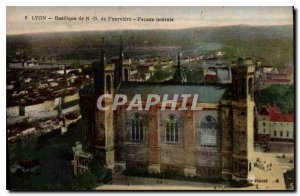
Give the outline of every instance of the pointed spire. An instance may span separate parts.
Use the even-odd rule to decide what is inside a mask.
[[[122,35],[120,37],[120,49],[123,50],[123,46]]]
[[[97,61],[92,63],[93,76],[94,82],[94,89],[96,94],[103,94],[104,92],[105,86],[104,88],[105,80],[104,82],[105,74],[105,68],[106,62],[105,58],[104,45],[104,37],[102,37],[102,42],[100,46],[100,50],[101,50]]]
[[[101,53],[101,57],[100,62],[104,63],[102,64],[105,65],[106,63],[106,56],[104,50],[104,37],[102,37]]]
[[[177,61],[177,66],[180,67],[180,58],[181,54],[182,53],[178,52]]]
[[[186,83],[187,82],[187,78],[184,70],[180,65],[180,57],[181,55],[178,51],[177,62],[177,67],[173,76],[172,81],[172,82],[182,84],[182,83]]]
[[[121,84],[122,80],[123,76],[122,78],[123,61],[124,57],[123,49],[123,45],[122,34],[120,37],[119,57],[119,60],[116,62],[115,66],[115,70],[114,75],[115,73],[114,82],[114,86],[116,91],[118,90]]]
[[[105,54],[104,53],[104,37],[102,37],[101,48],[101,55]]]

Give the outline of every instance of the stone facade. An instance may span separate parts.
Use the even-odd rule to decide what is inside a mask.
[[[267,148],[268,151],[275,152],[279,152],[288,153],[293,152],[294,140],[294,115],[292,114],[281,113],[280,109],[274,105],[270,105],[266,106],[263,106],[260,110],[256,116],[257,132],[257,144]]]
[[[248,174],[248,167],[253,147],[253,125],[254,113],[253,90],[254,68],[251,61],[239,59],[236,65],[232,64],[232,84],[226,84],[226,93],[216,102],[196,102],[202,109],[198,111],[188,110],[182,111],[177,108],[174,110],[168,109],[161,111],[161,103],[151,107],[149,111],[140,111],[136,109],[126,110],[126,105],[120,107],[115,111],[99,111],[96,107],[96,100],[103,92],[114,94],[125,84],[130,85],[127,80],[127,72],[114,77],[113,67],[122,67],[122,61],[118,61],[116,65],[108,66],[100,62],[97,66],[103,66],[105,70],[94,77],[110,78],[112,84],[116,78],[121,78],[120,84],[109,85],[108,80],[104,80],[102,86],[96,85],[84,88],[80,93],[81,108],[88,149],[92,152],[102,155],[107,167],[119,171],[129,169],[139,169],[153,173],[173,172],[190,177],[195,176],[208,179],[224,179],[247,180]],[[181,85],[190,85],[181,81]],[[101,80],[94,78],[95,82]],[[113,89],[108,91],[108,86]],[[227,98],[225,94],[231,95]],[[145,90],[146,95],[149,89]],[[104,104],[111,104],[109,101]],[[120,55],[121,60],[124,55]],[[166,84],[161,83],[157,86]],[[174,85],[170,82],[169,86]]]
[[[263,106],[260,111],[256,117],[258,142],[263,143],[261,144],[266,144],[270,141],[279,142],[277,141],[289,142],[293,142],[294,138],[294,116],[293,114],[289,114],[281,113],[281,111],[275,106]]]

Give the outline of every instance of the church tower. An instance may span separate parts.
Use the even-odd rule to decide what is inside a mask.
[[[233,64],[232,69],[233,98],[232,105],[232,171],[232,179],[236,181],[245,181],[248,179],[248,175],[251,170],[251,164],[252,156],[254,147],[254,104],[253,96],[254,76],[255,66],[250,58],[245,59],[239,58],[237,62]]]
[[[106,58],[104,50],[104,40],[102,37],[102,48],[100,60],[101,61],[93,63],[94,80],[95,94],[96,101],[102,94],[110,94],[112,99],[105,99],[101,102],[103,107],[109,107],[109,110],[99,110],[95,104],[95,135],[94,133],[95,138],[94,153],[98,155],[103,158],[103,161],[107,169],[113,169],[114,165],[114,142],[113,119],[113,112],[111,109],[114,93],[114,85],[113,85],[115,69],[115,64],[109,64],[106,62]]]

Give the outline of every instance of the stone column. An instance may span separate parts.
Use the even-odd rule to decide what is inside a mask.
[[[184,173],[185,176],[196,176],[196,140],[195,121],[195,112],[190,110],[187,110],[184,118],[183,127],[181,131],[183,132],[184,146]]]
[[[232,129],[233,131],[232,124],[232,114],[230,111],[230,103],[231,102],[222,100],[220,103],[219,110],[219,128],[221,144],[221,149],[222,161],[221,159],[222,165],[222,179],[231,179],[232,177],[232,142],[233,136]]]
[[[148,143],[149,147],[149,162],[148,169],[149,173],[160,173],[160,145],[159,147],[160,139],[160,135],[159,124],[160,120],[159,115],[159,108],[156,106],[154,106],[150,108],[148,117],[149,133]]]
[[[233,174],[232,178],[237,181],[247,181],[248,175],[248,125],[247,102],[244,100],[238,100],[233,102],[233,154],[232,156]]]

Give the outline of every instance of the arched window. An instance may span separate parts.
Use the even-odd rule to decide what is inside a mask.
[[[108,75],[106,77],[106,89],[107,93],[109,93],[110,95],[111,91],[111,77],[112,76]]]
[[[170,115],[166,120],[166,131],[165,138],[166,142],[170,142],[173,143],[178,142],[178,122],[176,116],[172,115]]]
[[[140,114],[136,113],[132,115],[131,120],[131,139],[135,141],[139,141],[143,140],[144,136],[144,123],[143,118]]]
[[[202,120],[200,126],[200,141],[201,145],[206,145],[215,146],[217,143],[217,134],[218,124],[217,120],[213,117],[209,115],[206,115]]]
[[[253,97],[253,79],[250,77],[248,80],[248,93],[250,96],[252,100]]]

